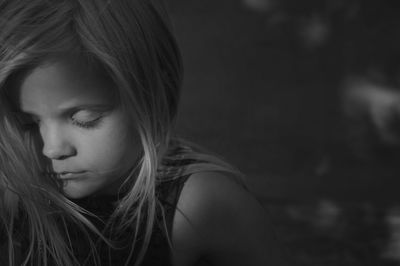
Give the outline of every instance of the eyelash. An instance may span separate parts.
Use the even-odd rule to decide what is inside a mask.
[[[98,115],[100,116],[90,121],[84,121],[86,122],[80,121],[78,120],[73,118],[73,116],[71,117],[72,123],[72,124],[82,128],[89,129],[93,129],[99,126],[100,123],[102,118],[103,118],[103,115]]]
[[[38,124],[36,123],[25,123],[20,126],[22,126],[22,130],[25,131],[31,131],[37,128]]]
[[[26,117],[28,116],[22,115],[23,116],[17,115],[16,118],[23,131],[31,131],[37,128],[40,121],[35,121],[35,119],[29,118]]]

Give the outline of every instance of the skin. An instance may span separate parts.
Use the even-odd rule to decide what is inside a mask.
[[[187,180],[180,196],[174,220],[172,236],[174,265],[179,266],[195,265],[200,266],[206,265],[225,266],[281,266],[288,265],[281,248],[274,234],[273,226],[265,211],[256,199],[230,176],[221,173],[211,172],[195,173]]]
[[[49,159],[55,172],[59,173],[70,172],[59,177],[64,181],[63,191],[67,197],[75,199],[84,197],[94,194],[103,194],[116,193],[128,172],[136,161],[141,150],[136,132],[130,124],[128,117],[115,102],[112,92],[113,86],[110,82],[97,73],[76,60],[70,59],[63,59],[53,62],[45,63],[34,69],[24,78],[19,88],[18,99],[22,120],[28,130],[38,130],[43,144],[43,155]]]
[[[124,177],[134,164],[140,153],[140,146],[137,134],[128,117],[115,102],[112,93],[112,84],[77,61],[64,59],[43,64],[32,71],[23,79],[18,92],[18,104],[27,130],[38,130],[43,146],[43,155],[48,158],[56,172],[84,172],[73,176],[70,180],[65,174],[64,193],[71,198],[80,198],[95,194],[117,193]],[[213,172],[194,174],[187,180],[181,193],[173,222],[172,237],[173,253],[173,262],[175,266],[203,265],[234,266],[245,265],[249,266],[264,265],[285,266],[271,228],[271,224],[260,204],[240,185],[232,177]]]

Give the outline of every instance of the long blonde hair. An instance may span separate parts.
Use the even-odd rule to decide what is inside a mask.
[[[123,229],[134,226],[137,235],[140,230],[144,231],[143,245],[139,247],[133,245],[131,254],[138,249],[139,253],[136,264],[140,264],[149,243],[157,207],[156,186],[164,180],[204,170],[236,171],[228,165],[208,155],[202,155],[171,137],[179,100],[182,77],[182,66],[180,54],[174,37],[171,32],[169,19],[161,0],[0,0],[0,194],[0,230],[4,230],[6,237],[9,265],[20,264],[48,265],[55,262],[61,266],[79,265],[68,239],[67,223],[73,223],[90,239],[88,230],[94,232],[105,241],[107,240],[86,217],[86,211],[63,196],[60,186],[55,180],[43,174],[46,170],[35,133],[23,131],[14,115],[8,96],[9,91],[15,89],[17,83],[27,72],[44,62],[68,54],[78,56],[90,65],[99,65],[113,82],[120,102],[135,124],[142,143],[142,157],[123,184],[129,190],[120,201],[110,220],[118,221],[118,228]],[[19,254],[16,227],[22,223],[28,228],[29,249],[23,254]],[[163,162],[184,159],[191,161],[183,173],[181,168]],[[95,253],[95,243],[90,241],[93,253]],[[94,263],[100,262],[94,257]]]

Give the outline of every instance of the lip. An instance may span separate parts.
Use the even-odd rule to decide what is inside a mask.
[[[82,171],[72,172],[65,171],[57,173],[58,177],[63,180],[75,179],[83,176],[86,172],[87,171]]]

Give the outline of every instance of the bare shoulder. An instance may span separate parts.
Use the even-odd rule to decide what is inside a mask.
[[[279,266],[284,264],[280,262],[280,248],[276,241],[271,223],[267,216],[265,211],[256,199],[234,178],[226,174],[214,172],[205,172],[192,175],[185,184],[179,199],[173,225],[172,239],[174,251],[175,266],[188,265],[202,265],[197,263],[202,259],[213,265],[274,265]]]

